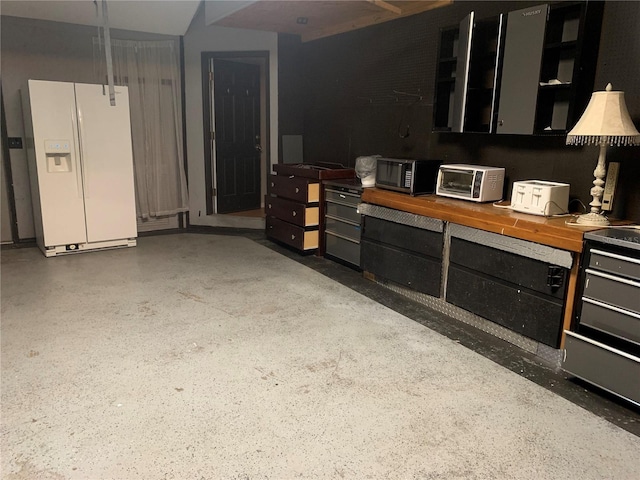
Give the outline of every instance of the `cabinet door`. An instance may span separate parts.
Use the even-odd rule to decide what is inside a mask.
[[[474,12],[472,12],[460,22],[457,60],[456,69],[456,78],[454,98],[454,105],[452,127],[452,132],[460,132],[464,131],[464,123],[466,111],[466,105],[471,55],[471,47],[473,35]]]
[[[506,134],[533,134],[534,126],[542,56],[548,10],[548,5],[540,5],[511,12],[508,15],[505,43],[504,58],[500,91],[500,103],[498,117],[497,133]]]
[[[361,266],[363,270],[379,277],[420,292],[436,297],[440,296],[442,262],[434,258],[423,256],[385,244],[371,242],[363,238],[361,242]]]
[[[474,21],[473,14],[462,22],[460,29],[460,39],[466,43],[460,45],[461,50],[456,71],[456,77],[462,75],[461,80],[456,79],[456,87],[453,130],[459,132],[491,133],[495,130],[496,116],[498,78],[501,67],[503,36],[503,15],[492,18]],[[466,23],[471,17],[471,24]]]

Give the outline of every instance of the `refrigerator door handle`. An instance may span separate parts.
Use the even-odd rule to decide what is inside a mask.
[[[74,158],[74,164],[76,179],[77,195],[79,198],[83,198],[83,182],[80,161],[79,141],[78,137],[76,113],[75,108],[71,107],[70,111],[71,115],[72,131],[73,138]]]
[[[87,165],[88,161],[87,157],[84,152],[83,131],[83,126],[82,111],[78,107],[78,130],[80,155],[82,167],[82,180],[84,192],[84,198],[90,198],[89,194],[89,190],[87,180]]]

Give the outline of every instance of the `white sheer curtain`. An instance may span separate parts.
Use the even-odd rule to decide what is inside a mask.
[[[115,85],[127,85],[129,91],[137,209],[138,216],[144,219],[174,215],[188,210],[188,197],[184,167],[180,79],[176,41],[142,41],[112,40],[111,44]],[[104,45],[101,39],[94,38],[94,62],[99,83],[106,83],[106,67]]]

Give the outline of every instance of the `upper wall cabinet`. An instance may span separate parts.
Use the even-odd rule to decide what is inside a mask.
[[[476,20],[473,11],[459,26],[441,30],[441,35],[434,112],[434,131],[477,132],[508,134],[563,134],[575,124],[589,100],[593,87],[604,2],[562,2],[557,4],[536,6],[510,12],[506,15],[490,19]]]

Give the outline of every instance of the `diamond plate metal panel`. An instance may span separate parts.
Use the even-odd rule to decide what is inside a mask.
[[[358,204],[358,211],[360,214],[405,225],[427,230],[440,233],[443,231],[443,221],[423,216],[371,204],[363,203]]]
[[[547,364],[559,369],[562,361],[563,351],[550,347],[467,311],[448,303],[444,300],[414,291],[384,280],[375,278],[376,283],[443,314],[483,331],[517,346],[534,355]]]
[[[572,265],[572,256],[571,252],[566,251],[524,240],[518,239],[465,226],[450,223],[448,227],[452,236],[458,238],[511,253],[570,269]]]

